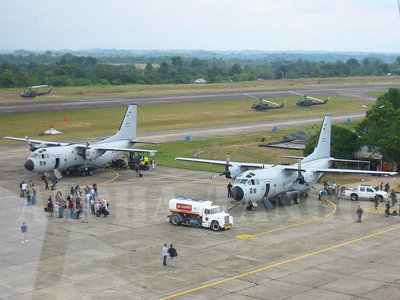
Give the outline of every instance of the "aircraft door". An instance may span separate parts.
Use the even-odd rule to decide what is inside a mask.
[[[265,192],[264,196],[265,198],[268,194],[270,190],[270,183],[266,183]]]
[[[58,169],[60,163],[60,159],[58,156],[55,160],[55,164],[54,169]]]

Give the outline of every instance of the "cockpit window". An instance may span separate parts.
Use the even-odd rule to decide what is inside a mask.
[[[246,179],[241,179],[240,184],[246,185],[244,184],[246,184],[248,180]]]
[[[242,179],[238,178],[234,181],[235,184],[239,184],[241,180]]]

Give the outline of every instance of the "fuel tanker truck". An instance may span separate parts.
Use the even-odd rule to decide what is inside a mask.
[[[228,228],[233,225],[233,218],[230,214],[219,207],[209,200],[203,200],[180,197],[176,197],[169,201],[169,210],[171,214],[169,216],[169,222],[175,225],[181,225],[181,224],[190,226],[205,227],[217,231]]]

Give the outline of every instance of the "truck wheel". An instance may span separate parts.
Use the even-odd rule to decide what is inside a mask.
[[[180,223],[180,219],[179,216],[175,215],[171,215],[173,216],[170,216],[170,222],[174,225],[180,225],[181,221]]]
[[[351,197],[350,197],[352,201],[357,201],[358,199],[358,195],[356,194],[351,194]]]
[[[378,201],[381,202],[383,201],[383,196],[382,195],[378,195]]]
[[[220,229],[219,223],[217,221],[213,221],[211,224],[211,229],[214,231],[219,231]]]

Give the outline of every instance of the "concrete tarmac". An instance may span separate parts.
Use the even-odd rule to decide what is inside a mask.
[[[0,229],[2,240],[0,248],[0,299],[256,299],[397,299],[400,286],[400,259],[398,255],[400,226],[399,218],[383,216],[382,205],[376,213],[371,202],[363,201],[356,202],[332,198],[332,203],[324,204],[317,200],[318,186],[312,190],[308,199],[301,199],[299,205],[283,206],[268,210],[261,204],[253,211],[247,211],[245,207],[231,202],[226,196],[226,179],[209,180],[212,173],[158,167],[145,172],[141,179],[131,170],[122,171],[98,170],[93,177],[77,177],[65,176],[56,187],[65,195],[73,184],[83,186],[96,182],[99,186],[99,195],[110,202],[110,216],[97,219],[90,215],[87,223],[69,218],[61,219],[47,216],[43,208],[49,196],[54,196],[54,192],[45,190],[39,176],[31,173],[21,167],[28,153],[27,146],[0,146],[0,166],[2,175],[0,179]],[[230,209],[236,223],[228,231],[215,232],[206,229],[170,225],[168,221],[168,200],[177,195],[214,200],[218,204]],[[27,206],[24,199],[19,197],[19,182],[33,180],[38,193],[38,206]],[[162,247],[165,242],[174,244],[178,252],[175,267],[162,266]],[[365,177],[364,182],[376,183],[382,180],[394,186],[400,183],[399,178],[383,178]],[[23,221],[27,222],[29,242],[22,245],[20,227]],[[357,204],[364,208],[363,223],[355,223]]]

